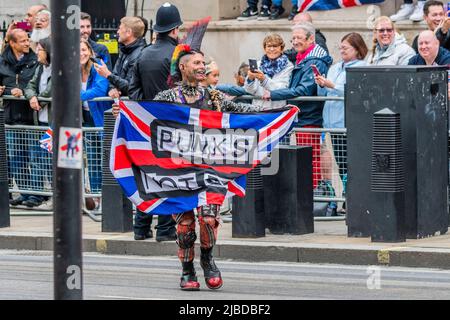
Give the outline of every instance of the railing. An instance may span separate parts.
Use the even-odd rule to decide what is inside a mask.
[[[280,144],[288,145],[313,146],[313,173],[314,201],[323,202],[335,201],[336,202],[345,202],[345,194],[347,178],[347,138],[346,134],[347,130],[344,128],[294,128],[292,131]]]
[[[14,171],[8,173],[9,187],[9,192],[13,193],[30,194],[45,196],[52,196],[52,155],[47,151],[40,147],[39,141],[49,127],[18,125],[5,125],[6,135],[6,143],[9,166]],[[85,197],[101,197],[102,142],[101,135],[104,128],[83,128],[83,155],[84,163],[83,167],[84,173]]]
[[[52,156],[48,151],[41,148],[39,141],[49,127],[43,126],[15,125],[5,125],[5,131],[8,172],[8,185],[9,193],[50,197],[53,195],[52,186]],[[100,204],[100,199],[102,195],[102,172],[103,128],[98,128],[84,127],[83,130],[83,198],[98,198],[97,204]],[[89,215],[94,221],[101,221],[95,216],[101,213],[101,208],[89,210],[83,200],[83,211]],[[1,101],[6,100],[25,100],[25,97],[17,97],[7,95],[0,97]],[[92,100],[100,101],[113,101],[108,96]],[[51,102],[52,98],[38,98],[42,102]],[[49,210],[48,204],[44,209],[36,208],[42,210]]]

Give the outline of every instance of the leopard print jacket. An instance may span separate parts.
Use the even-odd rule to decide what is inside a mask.
[[[203,91],[203,96],[206,97],[202,107],[201,105],[200,108],[218,111],[227,112],[246,113],[257,112],[261,111],[261,107],[249,104],[242,103],[238,103],[225,99],[224,94],[218,90],[213,89],[209,88],[202,88],[204,92]],[[155,96],[154,100],[159,101],[164,101],[171,102],[182,103],[178,95],[179,88],[176,87],[171,89],[163,91],[159,93]]]

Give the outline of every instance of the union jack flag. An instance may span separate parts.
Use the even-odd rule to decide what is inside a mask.
[[[302,12],[310,10],[312,11],[317,10],[327,10],[338,9],[342,8],[362,5],[371,4],[384,2],[384,0],[299,0],[298,3],[299,12]]]
[[[46,150],[50,153],[52,153],[52,138],[53,132],[51,128],[49,128],[44,134],[39,141],[40,145],[40,147]]]
[[[110,169],[126,195],[142,212],[157,214],[172,214],[185,212],[206,204],[222,204],[225,198],[236,195],[245,196],[245,175],[268,156],[282,137],[288,133],[298,112],[297,107],[287,108],[271,112],[249,113],[229,113],[198,109],[175,103],[152,101],[120,101],[121,110],[116,122],[112,140],[110,163]]]

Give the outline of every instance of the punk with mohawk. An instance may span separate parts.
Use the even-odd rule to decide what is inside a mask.
[[[206,29],[205,25],[197,24],[188,34],[183,44],[179,44],[174,51],[171,63],[171,80],[174,85],[171,89],[163,91],[156,95],[154,100],[181,103],[191,108],[217,111],[240,112],[260,112],[260,107],[247,104],[236,103],[225,99],[220,91],[210,88],[203,87],[201,83],[206,77],[205,57],[200,50],[201,39]],[[220,220],[220,201],[215,204],[212,200],[208,205],[204,205],[197,208],[197,216],[200,229],[200,265],[203,269],[206,286],[210,289],[219,289],[223,284],[221,273],[214,261],[212,254],[217,237]],[[195,230],[196,222],[195,212],[190,211],[172,215],[177,224],[177,232],[178,256],[182,265],[182,271],[180,286],[181,290],[199,290],[200,284],[197,279],[193,261],[195,256],[194,246],[197,235]]]

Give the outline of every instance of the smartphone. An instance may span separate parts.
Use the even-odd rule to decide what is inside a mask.
[[[311,65],[311,67],[315,76],[320,76],[321,74],[317,67],[315,65]]]
[[[450,2],[448,2],[447,5],[447,16],[450,17]]]
[[[27,32],[32,30],[32,27],[30,23],[25,21],[21,21],[16,23],[16,27],[25,31],[27,31]]]
[[[97,58],[91,57],[89,59],[94,63],[101,65],[101,61]]]
[[[257,61],[254,59],[249,59],[249,63],[250,71],[253,72],[257,71],[258,70]]]

